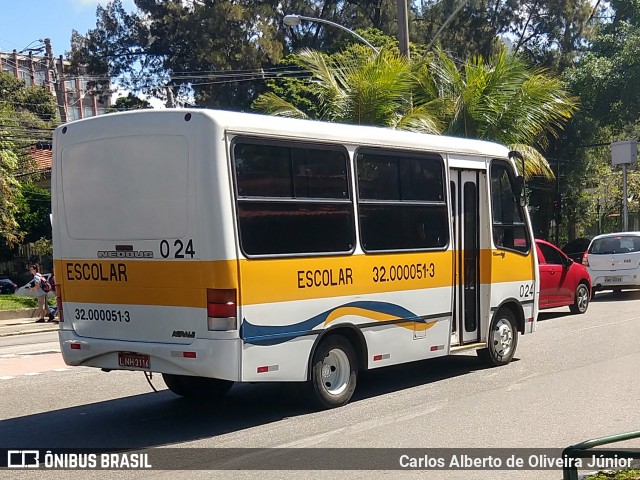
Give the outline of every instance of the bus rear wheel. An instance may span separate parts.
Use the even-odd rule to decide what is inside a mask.
[[[340,335],[331,335],[320,343],[314,353],[311,365],[311,378],[307,387],[310,391],[312,399],[317,406],[324,409],[335,408],[346,404],[351,398],[355,390],[358,372],[357,363],[357,357],[353,347],[347,339]]]
[[[210,399],[220,399],[226,394],[233,385],[232,381],[201,377],[179,375],[167,374],[162,374],[164,382],[171,391],[177,395],[189,398]]]
[[[492,321],[487,340],[487,348],[478,350],[477,353],[480,359],[491,366],[499,366],[508,364],[514,356],[518,340],[518,334],[517,325],[513,313],[508,309],[503,308],[496,313]]]

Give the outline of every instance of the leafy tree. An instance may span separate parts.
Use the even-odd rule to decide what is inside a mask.
[[[15,175],[18,165],[18,157],[14,151],[14,147],[12,143],[3,139],[6,135],[6,130],[0,130],[0,236],[4,238],[8,243],[17,243],[20,239],[20,235],[18,231],[18,224],[15,218],[17,207],[16,201],[19,195],[18,189],[19,185],[15,177]]]
[[[51,195],[50,191],[39,187],[32,183],[24,183],[20,185],[20,194],[16,203],[18,209],[15,217],[20,229],[23,241],[28,243],[33,242],[41,238],[51,239],[51,224],[49,216],[51,212]]]
[[[125,97],[119,97],[113,106],[108,109],[109,113],[120,111],[134,110],[141,109],[147,109],[152,108],[148,100],[141,99],[130,93]]]
[[[55,124],[56,104],[52,95],[42,87],[26,87],[23,82],[6,73],[0,73],[0,116],[2,120],[0,124],[0,237],[7,243],[12,244],[21,241],[24,235],[24,230],[19,222],[20,206],[23,200],[21,188],[16,176],[19,171],[33,171],[33,165],[28,154],[29,150],[38,143],[50,142],[52,129]],[[46,217],[48,220],[48,209]]]
[[[586,114],[592,117],[601,126],[609,126],[615,129],[622,129],[626,125],[636,121],[640,108],[640,84],[637,80],[640,76],[640,55],[640,4],[634,0],[620,0],[610,3],[617,9],[610,22],[601,25],[598,34],[593,41],[590,51],[586,53],[577,66],[566,73],[567,78],[576,92],[580,92]]]
[[[96,29],[90,31],[84,36],[76,35],[72,55],[75,62],[88,64],[91,72],[118,79],[126,88],[163,98],[167,87],[172,89],[176,97],[187,103],[194,101],[199,105],[231,109],[246,108],[261,84],[261,68],[270,66],[282,59],[283,51],[280,4],[274,1],[243,0],[238,2],[224,1],[136,0],[138,11],[130,14],[125,11],[120,0],[115,0],[104,7],[98,6]]]
[[[428,45],[433,43],[457,58],[464,60],[475,55],[486,58],[503,48],[501,39],[509,39],[517,53],[522,53],[535,63],[560,71],[567,67],[585,47],[591,33],[590,20],[594,13],[590,0],[466,0],[423,0],[416,5],[420,17],[414,38]]]
[[[637,79],[640,72],[640,63],[636,52],[640,47],[640,4],[635,0],[614,0],[601,18],[589,49],[574,66],[563,73],[569,89],[580,96],[581,108],[568,127],[563,138],[553,144],[549,154],[560,161],[562,177],[560,184],[562,199],[563,237],[570,239],[579,236],[597,234],[599,224],[602,231],[614,231],[623,227],[620,218],[622,201],[621,174],[611,169],[610,141],[636,139],[640,133],[637,127],[640,89]],[[640,193],[633,179],[636,174],[632,172],[629,176],[630,211],[639,208],[636,200]]]

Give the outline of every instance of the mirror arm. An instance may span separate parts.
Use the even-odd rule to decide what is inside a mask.
[[[513,150],[508,153],[508,157],[513,160],[514,159],[520,159],[522,167],[522,173],[518,177],[520,182],[518,186],[520,190],[518,194],[520,198],[520,203],[522,207],[526,207],[526,202],[527,194],[526,190],[525,167],[525,161],[523,156],[519,151]]]

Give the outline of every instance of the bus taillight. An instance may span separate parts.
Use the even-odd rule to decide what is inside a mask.
[[[207,289],[207,322],[208,330],[213,331],[224,331],[237,329],[237,305],[236,303],[237,293],[235,289]]]

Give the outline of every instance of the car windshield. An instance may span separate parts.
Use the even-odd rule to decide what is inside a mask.
[[[640,252],[640,237],[636,236],[617,236],[615,237],[608,237],[594,240],[589,250],[589,253],[594,254],[616,254],[636,252]]]

